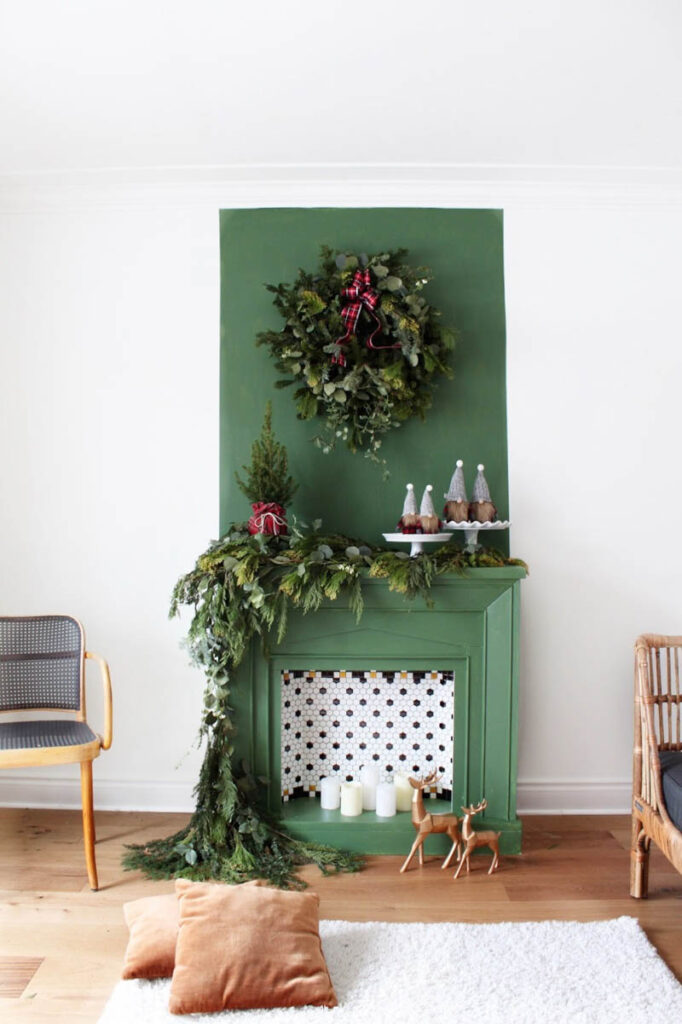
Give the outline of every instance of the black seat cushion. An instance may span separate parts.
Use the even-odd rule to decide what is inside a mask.
[[[96,735],[86,723],[72,720],[40,720],[36,721],[26,721],[0,724],[0,750],[11,750],[45,748],[69,746],[89,743],[96,739]]]
[[[667,811],[669,816],[679,830],[682,831],[682,751],[661,751],[659,755],[661,764],[663,794]]]

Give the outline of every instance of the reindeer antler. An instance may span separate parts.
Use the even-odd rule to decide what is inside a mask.
[[[473,804],[468,807],[461,806],[462,811],[470,816],[473,816],[486,809],[487,807],[487,799],[484,798],[478,805],[474,806]]]

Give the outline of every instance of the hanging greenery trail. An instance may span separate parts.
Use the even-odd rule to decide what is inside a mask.
[[[206,751],[195,791],[196,807],[188,826],[170,837],[128,847],[123,862],[126,869],[140,869],[151,878],[183,877],[237,882],[260,876],[281,887],[303,887],[295,869],[305,863],[316,863],[322,872],[358,870],[363,864],[360,856],[291,837],[265,806],[267,779],[254,777],[248,765],[233,763],[234,724],[230,702],[231,675],[256,636],[267,646],[270,636],[283,640],[290,606],[309,613],[344,594],[358,621],[363,613],[362,580],[365,575],[386,579],[390,589],[413,599],[420,595],[429,603],[433,580],[442,573],[466,573],[467,568],[525,564],[491,549],[469,554],[451,545],[411,558],[404,553],[373,548],[340,535],[322,536],[317,521],[311,530],[295,523],[290,536],[249,535],[246,524],[239,524],[201,555],[194,569],[179,580],[174,589],[170,614],[176,615],[181,605],[190,605],[194,611],[186,642],[193,662],[205,671],[206,685],[200,736],[206,740]]]

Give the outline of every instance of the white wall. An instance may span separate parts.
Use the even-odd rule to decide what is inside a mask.
[[[115,692],[115,746],[96,763],[96,800],[100,807],[187,808],[199,761],[196,750],[176,766],[193,742],[200,714],[202,680],[178,645],[183,627],[165,620],[170,588],[215,532],[217,522],[218,334],[218,210],[221,205],[503,205],[505,209],[512,549],[531,564],[531,578],[524,583],[519,806],[529,809],[626,809],[628,800],[631,742],[631,647],[642,630],[682,631],[679,585],[682,557],[677,541],[680,348],[678,336],[682,192],[651,190],[536,186],[318,182],[267,185],[257,181],[248,184],[20,189],[0,194],[0,488],[0,613],[70,610],[85,621],[90,646],[110,658]],[[69,766],[58,772],[15,772],[0,776],[0,802],[78,803],[76,771]]]
[[[12,101],[0,103],[0,173],[110,167],[339,164],[551,165],[678,166],[681,162],[679,46],[682,12],[677,0],[487,0],[372,0],[356,9],[345,0],[269,0],[247,3],[230,0],[129,0],[68,0],[1,0],[0,96]]]
[[[5,213],[0,219],[0,324],[0,566],[0,613],[69,612],[84,621],[88,645],[110,660],[115,698],[115,744],[95,766],[98,804],[127,807],[175,807],[188,804],[199,763],[194,743],[201,704],[202,679],[179,648],[182,626],[166,621],[171,587],[217,530],[218,493],[218,226],[214,213],[97,205],[66,209],[57,204],[42,212]],[[60,770],[2,773],[0,801],[77,802],[77,791],[63,781],[77,778],[78,769],[70,766]],[[90,717],[100,721],[99,680],[92,672]]]
[[[632,748],[633,639],[642,631],[682,633],[682,559],[678,531],[682,484],[679,469],[682,354],[678,332],[682,213],[679,202],[669,205],[610,204],[511,210],[506,220],[506,287],[508,310],[508,385],[510,478],[514,549],[529,561],[532,575],[524,585],[520,749],[521,803],[539,808],[628,807]]]

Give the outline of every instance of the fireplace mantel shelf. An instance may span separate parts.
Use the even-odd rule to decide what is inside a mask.
[[[328,601],[313,614],[291,613],[285,640],[272,646],[267,657],[256,641],[239,668],[232,697],[239,727],[234,750],[269,780],[268,799],[271,811],[283,814],[287,826],[294,834],[367,853],[406,853],[414,834],[409,813],[383,821],[368,813],[356,818],[342,818],[337,812],[321,812],[319,801],[306,797],[281,806],[281,682],[283,671],[446,671],[455,674],[453,777],[452,802],[431,801],[433,813],[450,807],[459,814],[461,806],[486,797],[485,827],[501,830],[501,850],[506,853],[520,852],[521,828],[516,812],[516,791],[520,586],[526,572],[522,566],[470,569],[465,576],[446,573],[432,582],[432,607],[389,590],[386,580],[373,578],[363,579],[364,611],[359,625],[344,601]],[[434,851],[440,837],[432,838]]]

